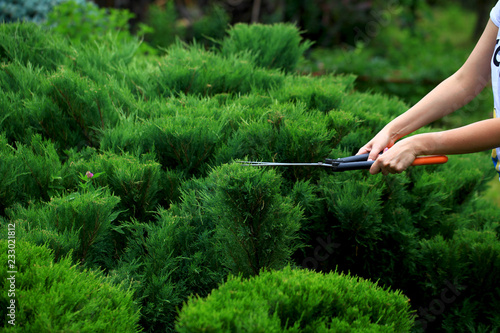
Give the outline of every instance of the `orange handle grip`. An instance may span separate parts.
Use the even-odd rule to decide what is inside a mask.
[[[412,166],[423,165],[439,164],[443,164],[447,162],[449,158],[445,155],[435,155],[433,156],[427,156],[417,157],[412,164]]]

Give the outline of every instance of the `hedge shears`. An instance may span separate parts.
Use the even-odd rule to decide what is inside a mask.
[[[368,161],[369,154],[367,153],[348,157],[335,159],[326,159],[322,162],[310,163],[292,163],[270,162],[244,161],[237,161],[237,163],[248,166],[309,166],[329,168],[331,171],[338,172],[354,170],[360,170],[369,169],[375,161]],[[421,156],[416,158],[412,164],[412,166],[422,165],[443,164],[448,161],[448,157],[444,155],[434,155],[430,156]]]

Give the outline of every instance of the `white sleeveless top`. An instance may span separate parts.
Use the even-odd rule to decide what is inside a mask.
[[[496,46],[491,61],[491,76],[492,86],[494,101],[494,117],[497,117],[497,110],[500,110],[500,88],[499,84],[500,70],[500,29],[496,39]],[[490,17],[493,23],[498,27],[500,27],[500,2],[499,0],[490,13]],[[500,153],[500,147],[492,150],[492,159],[496,170],[500,173],[500,165],[499,161]],[[500,111],[498,115],[500,118]]]

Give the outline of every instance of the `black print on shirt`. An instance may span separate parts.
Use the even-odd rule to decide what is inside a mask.
[[[497,46],[494,53],[493,58],[493,64],[497,67],[499,67],[500,65],[500,63],[497,57],[500,52],[500,46],[498,46],[500,39],[497,39],[496,44]]]

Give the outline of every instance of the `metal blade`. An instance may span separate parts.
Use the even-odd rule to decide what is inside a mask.
[[[236,162],[246,166],[315,166],[332,167],[332,165],[321,162],[313,163],[289,163],[271,162],[267,162],[247,161],[236,161]]]

